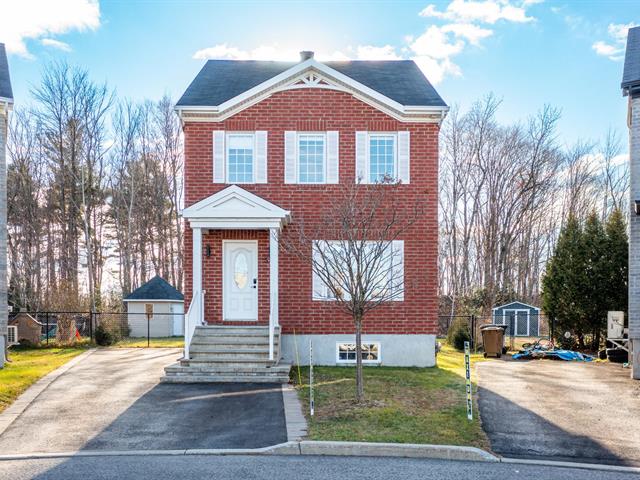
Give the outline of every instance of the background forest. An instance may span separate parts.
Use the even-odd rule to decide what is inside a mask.
[[[31,103],[22,103],[12,115],[8,149],[9,297],[13,307],[35,310],[90,309],[106,311],[121,308],[121,298],[157,273],[182,290],[182,184],[183,150],[180,122],[173,110],[174,99],[167,96],[155,101],[134,102],[119,98],[108,85],[94,82],[88,72],[62,63],[47,66],[39,83],[31,88]],[[555,134],[561,111],[547,105],[523,123],[505,125],[496,120],[501,101],[491,94],[475,103],[467,112],[453,107],[442,127],[440,170],[440,314],[486,314],[495,303],[514,298],[539,304],[543,272],[556,247],[561,230],[570,217],[581,226],[594,214],[604,226],[616,209],[626,212],[628,172],[619,137],[614,131],[603,132],[603,138],[566,145]]]

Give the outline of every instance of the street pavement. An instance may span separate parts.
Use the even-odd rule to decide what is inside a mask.
[[[569,480],[635,480],[640,478],[637,474],[530,465],[393,458],[276,456],[194,456],[183,456],[77,457],[73,458],[8,461],[0,461],[0,479],[23,480],[31,479],[46,480],[76,480],[143,479],[166,480],[183,479],[200,480],[231,479],[250,480],[283,478],[299,480],[335,479],[340,480],[388,480],[392,479],[413,480]]]

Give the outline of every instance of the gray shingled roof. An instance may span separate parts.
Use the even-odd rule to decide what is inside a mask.
[[[184,295],[162,278],[158,276],[156,276],[129,294],[124,300],[169,300],[184,301]]]
[[[629,28],[625,60],[623,77],[621,86],[625,95],[632,91],[640,93],[640,27]]]
[[[8,65],[6,53],[4,44],[0,42],[0,98],[13,99],[13,95],[11,85]]]
[[[178,106],[217,106],[296,65],[297,64],[293,62],[221,60],[208,60],[177,103]],[[400,61],[364,61],[322,62],[326,65],[403,105],[410,106],[446,106],[446,104],[414,62],[409,60]]]

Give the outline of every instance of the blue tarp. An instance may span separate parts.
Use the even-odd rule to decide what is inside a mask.
[[[567,350],[553,350],[531,349],[518,354],[514,354],[512,358],[516,360],[521,359],[548,358],[569,361],[584,361],[589,362],[594,360],[594,357],[578,352]]]

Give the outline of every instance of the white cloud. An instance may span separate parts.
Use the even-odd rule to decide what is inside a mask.
[[[400,60],[402,57],[398,55],[395,48],[391,45],[387,45],[380,47],[367,45],[363,46],[358,46],[357,51],[356,58],[360,60]]]
[[[598,56],[605,56],[614,61],[618,61],[623,60],[626,43],[627,34],[629,29],[637,25],[634,22],[626,24],[609,24],[608,28],[609,40],[605,41],[600,40],[593,43],[592,48]]]
[[[19,0],[10,2],[4,2],[2,6],[2,26],[0,30],[0,42],[4,42],[9,53],[17,54],[26,57],[31,57],[26,44],[27,39],[39,39],[45,37],[49,40],[54,40],[50,37],[72,31],[96,30],[100,25],[100,8],[97,0]]]
[[[434,24],[428,25],[421,35],[405,35],[404,44],[396,46],[392,45],[377,46],[373,45],[361,45],[332,52],[316,52],[315,57],[320,61],[357,59],[362,60],[394,60],[406,58],[414,60],[433,84],[438,84],[448,76],[462,76],[462,70],[452,59],[470,46],[481,46],[481,42],[494,34],[494,30],[485,26],[499,21],[522,23],[530,22],[535,19],[527,15],[527,8],[543,0],[486,0],[480,1],[452,0],[444,11],[440,11],[433,5],[429,5],[419,14],[423,17],[429,17],[443,20],[440,25]],[[199,50],[192,57],[196,59],[236,59],[281,60],[295,61],[299,58],[298,51],[281,47],[277,45],[263,45],[254,49],[244,50],[224,43]]]
[[[454,23],[446,25],[441,29],[445,32],[452,32],[458,37],[466,39],[470,44],[479,45],[480,41],[481,40],[490,36],[493,35],[493,31],[489,29],[479,27],[476,25],[468,23]]]
[[[431,4],[421,11],[420,15],[424,17],[429,17],[449,20],[457,22],[478,22],[494,24],[500,20],[512,22],[523,23],[533,21],[535,18],[527,16],[526,11],[527,7],[540,2],[535,0],[531,1],[524,0],[517,5],[509,0],[483,0],[479,1],[465,0],[454,0],[442,11],[438,10],[435,5]]]
[[[67,52],[71,52],[71,48],[69,44],[64,42],[49,38],[45,38],[41,40],[41,44],[45,46],[51,47],[57,49]]]

